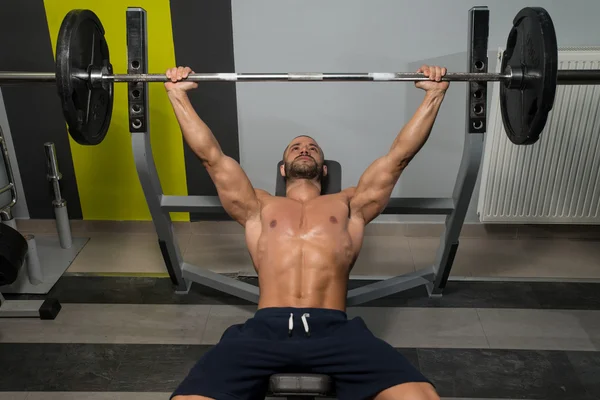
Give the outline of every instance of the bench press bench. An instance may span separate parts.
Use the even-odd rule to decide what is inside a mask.
[[[335,394],[333,379],[329,375],[315,374],[295,374],[284,373],[272,375],[270,378],[268,396],[273,397],[285,397],[291,400],[313,400],[317,397],[334,398]]]

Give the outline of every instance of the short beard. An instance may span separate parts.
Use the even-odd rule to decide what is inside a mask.
[[[313,158],[313,162],[309,164],[296,163],[294,159],[294,161],[285,163],[285,177],[286,181],[291,180],[312,180],[316,178],[320,182],[322,181],[323,173],[323,167],[318,165],[316,161]]]

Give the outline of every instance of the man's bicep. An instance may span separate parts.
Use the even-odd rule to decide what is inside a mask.
[[[260,205],[255,191],[247,175],[237,161],[225,155],[211,166],[207,166],[207,170],[217,190],[219,198],[226,212],[233,218],[243,225],[252,215],[259,211]]]

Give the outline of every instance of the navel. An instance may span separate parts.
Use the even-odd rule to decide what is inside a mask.
[[[272,228],[276,227],[277,223],[277,221],[276,220],[272,220],[270,223],[270,227]]]
[[[338,222],[338,221],[335,216],[330,216],[329,220],[330,220],[331,223],[337,224]]]

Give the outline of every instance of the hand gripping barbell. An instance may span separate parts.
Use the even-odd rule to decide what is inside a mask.
[[[537,7],[529,7],[521,10],[514,19],[502,60],[501,73],[448,73],[441,79],[445,81],[468,82],[499,81],[501,114],[507,135],[513,143],[521,145],[535,143],[539,138],[553,105],[557,85],[597,84],[600,80],[600,70],[558,70],[558,46],[553,22],[545,9]],[[91,10],[72,10],[65,17],[60,27],[56,52],[56,72],[0,72],[0,84],[19,84],[33,82],[56,82],[69,132],[75,141],[84,145],[97,145],[104,139],[110,125],[113,103],[113,87],[115,82],[167,82],[166,74],[114,74],[111,63],[104,29],[98,17]],[[261,81],[296,82],[403,82],[428,80],[422,73],[372,72],[368,73],[200,73],[190,74],[186,80],[201,82],[257,82]],[[474,66],[483,72],[486,66],[482,64]],[[473,110],[480,115],[484,110]],[[140,67],[132,64],[133,71]]]

